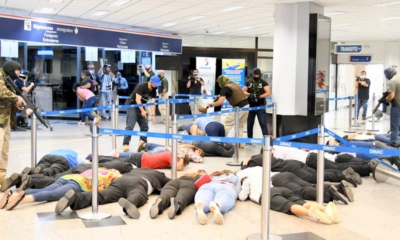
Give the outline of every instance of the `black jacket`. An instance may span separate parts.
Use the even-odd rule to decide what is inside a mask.
[[[164,173],[152,169],[146,168],[138,168],[133,170],[126,174],[126,175],[143,177],[143,178],[147,179],[154,188],[160,192],[161,190],[167,182],[171,180],[171,179],[166,177]]]
[[[206,156],[217,156],[228,157],[232,157],[234,153],[234,149],[232,145],[232,144],[227,143],[224,147],[222,143],[209,142],[197,141],[193,141],[192,144],[193,145],[203,150]]]

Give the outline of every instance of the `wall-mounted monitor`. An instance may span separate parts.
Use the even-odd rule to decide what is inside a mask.
[[[43,48],[38,48],[37,53],[37,57],[40,58],[44,59],[45,58],[53,58],[54,56],[54,54],[53,47],[41,47]]]
[[[160,70],[180,70],[181,65],[179,56],[170,56],[158,55],[160,56],[156,56],[155,69]]]

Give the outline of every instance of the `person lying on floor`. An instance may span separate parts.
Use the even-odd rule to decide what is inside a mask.
[[[148,201],[148,196],[154,192],[160,192],[165,185],[171,180],[166,177],[164,173],[152,169],[144,168],[143,169],[137,168],[119,178],[114,181],[106,188],[98,192],[98,201],[99,205],[117,202],[122,207],[124,212],[132,219],[138,219],[140,216],[138,209]],[[75,191],[71,189],[57,202],[55,210],[57,214],[61,213],[68,207],[75,211],[81,209],[92,206],[92,194],[90,191],[86,192]]]
[[[224,170],[222,171],[217,171],[211,174],[211,182],[202,185],[198,190],[195,196],[195,203],[197,218],[200,224],[204,225],[207,224],[208,218],[206,214],[209,212],[213,212],[213,219],[216,224],[221,225],[224,223],[224,219],[223,214],[231,210],[234,206],[239,192],[240,192],[241,186],[239,177],[235,175],[232,171],[228,170]]]
[[[343,138],[349,141],[375,141],[375,140],[386,144],[390,144],[390,133],[384,134],[376,134],[372,132],[368,132],[364,133],[360,132],[355,134],[350,134],[343,136]],[[400,132],[398,138],[397,143],[399,143],[400,145]]]
[[[162,214],[165,209],[169,208],[168,213],[168,218],[173,219],[176,215],[180,215],[188,205],[194,203],[194,198],[198,188],[203,184],[211,180],[209,176],[206,176],[207,173],[203,170],[199,170],[196,172],[188,173],[179,178],[171,180],[162,188],[160,195],[153,204],[151,208],[149,213],[151,218],[153,219]],[[204,177],[203,181],[198,179]]]
[[[52,151],[41,158],[34,168],[28,167],[24,168],[21,173],[14,173],[1,185],[0,191],[3,192],[12,186],[18,184],[19,186],[20,181],[24,174],[32,175],[33,174],[42,174],[46,176],[50,177],[55,175],[66,171],[74,167],[79,164],[90,163],[85,158],[74,151],[69,149],[58,149]]]
[[[316,183],[317,177],[317,171],[314,169],[309,167],[302,162],[295,160],[285,160],[272,157],[271,160],[271,172],[291,172],[300,178],[310,183]],[[344,179],[355,187],[359,184],[361,184],[361,178],[359,174],[354,171],[355,170],[350,167],[343,171],[335,169],[325,169],[324,174],[324,180],[331,182],[340,182]],[[249,167],[259,166],[263,166],[263,154],[258,154],[246,159],[241,162],[241,170],[245,169]]]
[[[19,205],[35,202],[52,201],[58,200],[64,196],[67,191],[71,189],[77,192],[82,192],[91,191],[92,187],[92,170],[87,170],[80,174],[72,174],[66,175],[60,178],[54,183],[42,189],[29,189],[25,191],[21,191],[17,194],[13,194],[12,190],[10,189],[7,190],[0,201],[0,209],[6,208],[7,211],[12,210]],[[98,189],[101,190],[105,188],[109,185],[116,179],[122,176],[119,171],[112,169],[107,169],[102,167],[98,169]]]

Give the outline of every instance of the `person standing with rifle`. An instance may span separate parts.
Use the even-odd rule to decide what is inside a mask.
[[[15,91],[12,86],[8,86],[6,83],[6,78],[10,78],[13,83],[12,79],[16,79],[20,73],[21,69],[21,65],[16,62],[11,60],[6,62],[0,70],[0,148],[1,152],[0,159],[0,186],[6,179],[6,173],[8,162],[9,143],[10,137],[10,121],[12,120],[11,116],[12,110],[16,107],[21,110],[26,103],[22,97],[15,94]],[[28,116],[32,111],[27,109]]]

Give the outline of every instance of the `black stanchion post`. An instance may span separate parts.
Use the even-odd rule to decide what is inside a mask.
[[[352,96],[349,96],[349,117],[348,126],[348,130],[343,132],[347,133],[355,133],[356,131],[351,130],[351,126],[352,110]]]
[[[324,151],[322,150],[318,150],[317,159],[317,201],[319,204],[323,204],[324,200]],[[318,140],[318,144],[320,145],[324,145],[324,138],[325,132],[324,125],[319,125]]]
[[[232,162],[228,162],[227,165],[232,166],[240,166],[239,159],[239,143],[235,143],[234,146],[234,161]],[[235,138],[238,138],[239,136],[239,122],[240,116],[239,118],[240,109],[239,107],[235,107],[235,123],[234,127],[235,133]]]
[[[176,138],[172,138],[172,160],[171,173],[171,177],[172,179],[176,179],[177,177],[177,140]],[[176,115],[174,115],[172,127],[172,134],[176,134],[177,132],[177,120]]]
[[[91,127],[92,141],[92,212],[87,212],[79,215],[80,218],[88,220],[100,220],[105,219],[111,217],[111,214],[106,213],[98,212],[98,165],[99,167],[98,160],[98,136],[99,130],[97,126],[93,124]]]
[[[262,196],[261,203],[262,207],[261,216],[261,233],[255,233],[247,236],[246,240],[280,240],[283,238],[277,235],[269,234],[270,202],[271,195],[270,190],[271,169],[272,149],[272,136],[264,136],[263,159],[263,177]]]
[[[372,125],[372,129],[366,130],[372,132],[377,132],[380,130],[375,130],[375,121],[376,121],[374,109],[372,107],[372,114],[371,118],[373,119],[371,119]],[[375,103],[375,93],[373,93],[372,102]]]
[[[32,114],[31,121],[31,166],[33,169],[36,165],[37,161],[37,119],[35,114]]]
[[[277,136],[277,105],[275,101],[273,104],[273,110],[272,129],[273,127],[272,134],[275,139]]]
[[[355,103],[354,114],[354,123],[353,127],[360,127],[360,125],[358,123],[358,119],[357,112],[359,107],[358,94],[355,94],[354,99]]]

